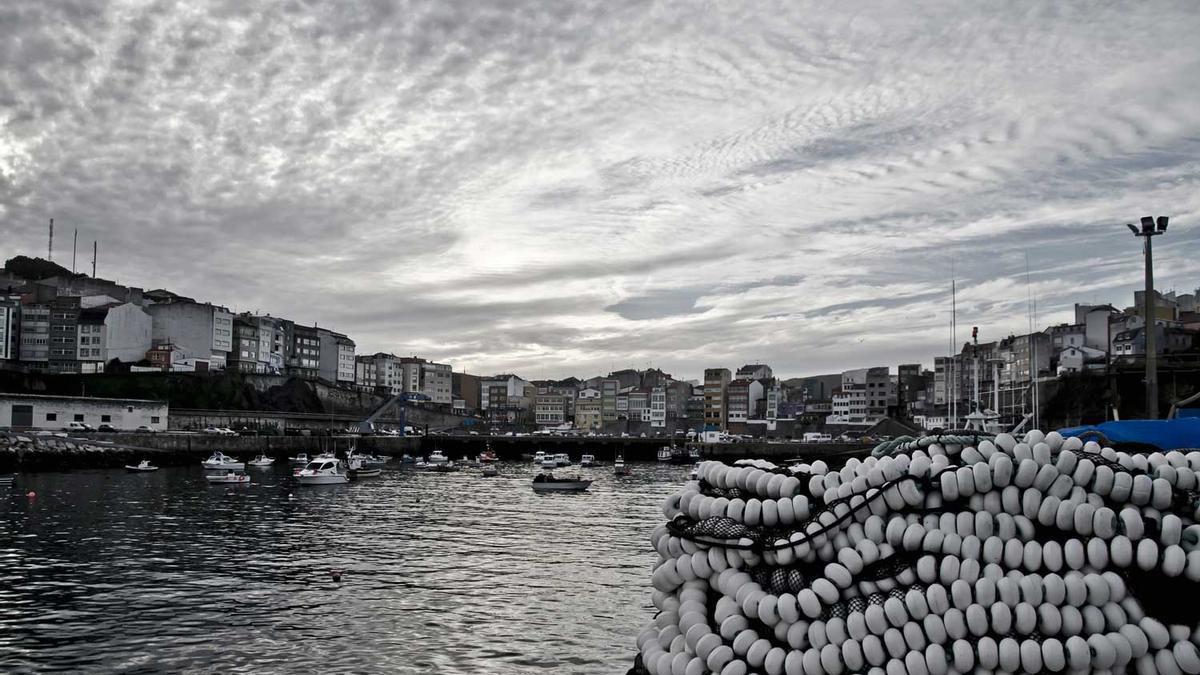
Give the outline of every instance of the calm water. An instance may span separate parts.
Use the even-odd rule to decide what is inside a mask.
[[[288,672],[311,669],[327,672],[471,673],[622,673],[632,664],[636,633],[649,616],[650,529],[661,520],[660,500],[685,479],[689,468],[636,464],[634,477],[615,478],[609,466],[579,470],[597,480],[584,495],[537,495],[530,489],[531,465],[507,463],[500,478],[481,478],[476,469],[446,475],[386,469],[381,477],[341,486],[293,487],[287,467],[251,471],[257,484],[247,487],[208,486],[201,469],[165,468],[153,474],[96,471],[20,475],[14,487],[0,490],[0,672],[60,670],[99,672]],[[330,568],[345,569],[341,582],[331,580]]]

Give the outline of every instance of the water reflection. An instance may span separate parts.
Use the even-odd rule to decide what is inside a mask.
[[[166,468],[148,475],[109,471],[22,475],[0,504],[0,671],[63,670],[278,672],[310,668],[326,672],[571,673],[622,673],[632,662],[636,632],[650,616],[648,576],[654,555],[647,542],[649,530],[661,519],[660,500],[686,478],[688,468],[639,464],[633,477],[612,477],[610,465],[580,471],[596,480],[587,494],[535,494],[528,485],[535,471],[530,465],[507,463],[498,478],[480,478],[477,470],[450,474],[416,473],[389,468],[381,477],[341,486],[294,487],[287,466],[252,471],[253,486],[208,486],[200,469]],[[334,568],[345,570],[339,583],[329,573]]]

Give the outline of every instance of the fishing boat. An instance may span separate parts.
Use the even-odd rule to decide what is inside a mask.
[[[157,471],[159,467],[152,466],[148,460],[142,460],[136,465],[125,465],[125,469],[130,472],[150,472]]]
[[[621,476],[626,476],[631,475],[631,470],[626,465],[622,454],[618,454],[615,459],[614,464],[614,475]]]
[[[382,469],[377,466],[368,465],[365,457],[355,457],[348,460],[348,477],[353,480],[357,480],[362,478],[375,477],[381,475]]]
[[[288,458],[290,463],[295,466],[299,466],[302,467],[308,464],[310,460],[307,453],[298,453],[296,456]]]
[[[253,467],[268,467],[273,465],[274,459],[266,456],[264,454],[259,454],[246,465]]]
[[[232,470],[239,471],[245,469],[245,463],[225,455],[221,451],[216,451],[208,459],[203,461],[202,464],[206,470]]]
[[[296,480],[302,485],[314,485],[343,484],[349,481],[347,474],[342,470],[341,461],[335,458],[325,458],[321,459],[315,459],[296,474]]]
[[[672,453],[672,448],[668,446],[661,446],[657,452],[657,462],[669,463],[671,461]]]
[[[497,462],[498,458],[494,451],[491,449],[489,445],[478,457],[478,461],[482,464],[487,464]]]
[[[538,492],[585,492],[591,484],[592,480],[585,480],[578,476],[558,478],[547,470],[535,476],[532,483],[533,491]]]
[[[487,463],[482,466],[481,473],[482,477],[495,477],[499,475],[499,470],[496,465],[491,463]]]
[[[595,463],[595,459],[594,455],[590,454],[582,454],[580,462],[580,467],[592,467]]]
[[[568,454],[566,453],[558,453],[554,455],[554,459],[558,467],[563,467],[570,466],[572,463]]]
[[[222,473],[209,474],[205,476],[206,480],[211,484],[229,484],[248,485],[250,482],[250,476],[241,471],[229,469]]]

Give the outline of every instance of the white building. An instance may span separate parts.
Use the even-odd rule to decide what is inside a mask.
[[[649,420],[651,428],[664,428],[666,425],[667,411],[667,393],[665,387],[658,386],[651,389],[649,411]]]
[[[130,303],[96,307],[81,310],[79,318],[78,343],[78,358],[83,373],[94,373],[103,372],[105,363],[115,359],[128,363],[144,360],[152,345],[152,318],[140,306]]]
[[[184,354],[184,358],[207,362],[210,369],[223,369],[233,348],[233,315],[225,308],[209,304],[183,301],[147,305],[145,309],[152,318],[152,338],[154,342],[171,343]]]
[[[165,431],[168,427],[169,405],[165,402],[136,399],[117,399],[11,394],[0,394],[0,427],[16,429],[37,429],[62,430],[71,422],[82,422],[97,428],[100,424],[108,424],[120,430],[133,430],[140,426],[146,426],[156,431]]]
[[[0,360],[16,360],[19,356],[19,319],[20,313],[19,298],[15,301],[7,301],[0,297]]]
[[[866,417],[868,408],[866,388],[851,388],[833,392],[832,398],[832,411],[831,418],[846,419],[856,417]]]
[[[347,337],[343,335],[336,335],[337,353],[337,368],[336,381],[340,384],[355,384],[356,378],[355,343]]]
[[[506,375],[504,376],[482,380],[480,384],[480,407],[485,410],[490,409],[490,391],[492,387],[504,387],[505,397],[510,401],[525,397],[526,388],[531,386],[530,383],[514,375]],[[599,397],[599,391],[596,396]]]

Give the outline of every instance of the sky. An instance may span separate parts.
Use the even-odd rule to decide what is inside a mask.
[[[784,377],[931,360],[951,350],[951,280],[956,279],[959,342],[977,325],[985,342],[1029,329],[1034,298],[1038,327],[1071,320],[1075,302],[1129,303],[1142,281],[1141,245],[1123,225],[1145,215],[1169,215],[1173,225],[1154,242],[1157,288],[1190,292],[1200,285],[1200,8],[1195,2],[659,2],[644,0],[443,0],[419,2],[7,0],[0,5],[0,255],[46,255],[48,220],[56,222],[55,261],[70,266],[72,231],[79,228],[79,270],[91,268],[91,241],[99,241],[98,276],[346,332],[363,352],[416,353],[473,373],[516,372],[530,378],[588,376],[626,367],[659,367],[683,379],[700,377],[704,368],[765,361]]]

